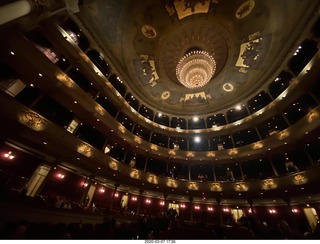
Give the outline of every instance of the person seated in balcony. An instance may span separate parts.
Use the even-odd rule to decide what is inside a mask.
[[[72,208],[71,204],[71,200],[70,199],[66,199],[68,200],[65,200],[63,205],[62,208],[67,209],[71,209]]]
[[[203,174],[198,174],[198,179],[199,181],[203,181],[204,177]]]
[[[235,181],[234,175],[231,169],[230,171],[230,168],[227,168],[226,173],[228,182],[229,181]]]
[[[134,158],[132,158],[130,162],[130,166],[131,168],[135,168],[136,162],[135,156]]]
[[[286,161],[285,164],[286,169],[287,173],[289,173],[298,172],[299,170],[299,168],[291,161]]]

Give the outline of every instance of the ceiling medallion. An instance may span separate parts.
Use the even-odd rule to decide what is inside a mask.
[[[152,39],[156,37],[157,36],[157,32],[156,31],[152,26],[148,25],[143,25],[141,29],[142,32],[145,37]]]
[[[233,85],[229,83],[225,83],[223,86],[223,90],[227,92],[232,92],[234,88],[234,86]]]
[[[190,89],[194,89],[202,87],[206,85],[210,81],[216,70],[216,63],[214,58],[208,53],[204,51],[198,50],[191,50],[185,55],[180,59],[176,67],[176,75],[179,82],[184,86]]]
[[[168,91],[166,91],[162,93],[161,98],[164,100],[168,99],[170,96],[170,92]]]
[[[253,9],[255,5],[255,1],[253,0],[249,0],[245,2],[240,5],[236,12],[236,17],[237,19],[241,19],[249,15]]]

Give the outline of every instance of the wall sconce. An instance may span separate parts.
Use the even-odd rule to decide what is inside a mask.
[[[15,157],[12,153],[12,151],[10,151],[8,152],[3,155],[4,157],[5,158],[11,160],[15,158]]]
[[[61,173],[58,173],[56,176],[58,177],[56,178],[63,179],[65,178],[65,175]]]

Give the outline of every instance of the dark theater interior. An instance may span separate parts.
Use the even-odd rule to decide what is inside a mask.
[[[122,240],[209,240],[320,239],[320,0],[314,0],[120,0],[2,0],[0,6],[0,239]]]

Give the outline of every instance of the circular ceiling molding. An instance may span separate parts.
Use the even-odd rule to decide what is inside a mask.
[[[223,86],[223,90],[227,92],[232,92],[234,90],[234,86],[230,83],[225,83]]]
[[[161,98],[164,100],[168,99],[170,96],[170,92],[168,91],[166,91],[162,93]]]
[[[143,25],[141,29],[142,32],[145,37],[152,39],[156,37],[157,36],[157,32],[156,31],[152,26],[148,25]]]

